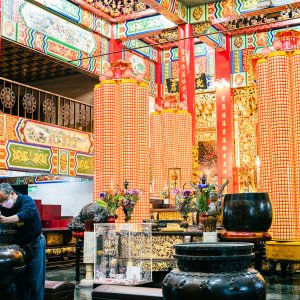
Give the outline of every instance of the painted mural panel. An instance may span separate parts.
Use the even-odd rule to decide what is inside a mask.
[[[116,30],[115,35],[116,38],[120,39],[137,35],[143,35],[150,32],[172,28],[177,26],[172,22],[165,17],[161,15],[157,15],[155,16],[154,16],[142,18],[138,20],[130,20],[123,23],[116,24],[115,29]]]
[[[7,152],[7,164],[8,168],[28,170],[44,171],[49,172],[51,171],[51,161],[50,163],[52,153],[50,147],[43,147],[34,145],[26,144],[10,141],[8,141],[6,146]]]
[[[155,84],[155,63],[151,60],[147,59],[143,57],[130,52],[126,52],[125,55],[125,60],[129,61],[132,63],[132,67],[134,71],[134,75],[139,73],[143,74],[145,80],[151,85],[151,83]],[[150,90],[150,95],[154,95],[151,92]]]
[[[135,50],[134,51],[147,58],[152,60],[157,61],[157,50],[151,47],[149,47],[149,45],[140,40],[136,39],[135,40],[131,40],[126,42],[125,43],[128,48],[135,48]]]
[[[76,158],[76,162],[75,171],[77,175],[86,175],[88,174],[93,175],[93,167],[94,161],[93,156],[89,155],[81,154],[82,153],[77,153]]]
[[[42,145],[51,146],[59,148],[66,148],[72,150],[76,150],[82,152],[91,153],[93,144],[92,139],[92,135],[88,133],[57,127],[34,121],[26,119],[20,119],[17,125],[17,131],[18,137],[21,142],[38,144]]]
[[[80,8],[77,6],[67,1],[63,0],[35,0],[35,2],[37,2],[69,18],[73,19],[74,21],[79,22],[80,20]]]
[[[58,127],[43,123],[25,119],[10,115],[4,114],[0,112],[0,125],[3,129],[0,133],[0,169],[15,170],[29,170],[42,171],[47,173],[74,176],[78,175],[89,177],[93,177],[93,138],[92,134]]]
[[[82,25],[87,28],[99,33],[107,38],[111,38],[111,24],[105,20],[101,18],[99,18],[95,15],[66,0],[31,0],[40,4],[41,4],[51,10],[63,16],[67,19],[69,19],[77,23]]]
[[[96,42],[94,38],[92,33],[84,29],[77,26],[72,23],[61,18],[37,6],[27,2],[20,7],[20,13],[23,18],[26,25],[27,26],[32,29],[42,33],[48,36],[56,39],[69,45],[76,46],[76,48],[88,53],[93,53],[96,48]]]
[[[58,165],[58,169],[59,167],[58,173],[61,174],[68,175],[70,171],[70,154],[68,150],[63,149],[59,149],[59,155],[58,160],[59,158]]]

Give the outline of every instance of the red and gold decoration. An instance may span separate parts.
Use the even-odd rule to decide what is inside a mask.
[[[276,46],[283,49],[284,50],[291,50],[299,48],[300,44],[300,32],[295,30],[290,29],[292,30],[287,30],[279,32],[275,34],[275,38],[277,39],[279,39],[274,41],[273,45],[276,49]]]
[[[95,86],[94,95],[94,132],[95,136],[94,165],[94,198],[97,199],[100,193],[110,187],[118,186],[122,188],[126,180],[129,184],[129,189],[137,188],[143,191],[138,204],[134,212],[131,220],[135,222],[141,222],[142,220],[149,219],[149,205],[150,201],[149,188],[150,177],[149,172],[148,154],[149,148],[149,102],[147,88],[140,75],[133,77],[131,64],[127,62],[119,61],[111,64],[112,67],[104,74],[100,76],[100,84]]]
[[[300,68],[300,54],[298,49],[293,53],[280,50],[279,49],[291,50],[295,40],[291,34],[291,30],[280,36],[278,42],[273,44],[276,51],[269,54],[267,59],[263,59],[258,62],[257,69],[259,127],[259,153],[261,164],[261,189],[268,192],[271,196],[274,214],[272,228],[272,236],[277,239],[297,239],[300,237],[299,224],[299,205],[297,198],[299,191],[300,150],[299,146],[300,136],[300,124],[298,119],[298,115],[300,110],[299,101],[299,89],[298,85],[300,77],[299,66]]]
[[[255,87],[246,88],[233,89],[234,109],[234,122],[233,126],[234,142],[234,164],[235,168],[233,170],[235,178],[234,179],[234,191],[243,192],[257,192],[259,187],[259,168],[260,170],[259,160],[257,152],[257,92]]]
[[[218,184],[222,184],[229,178],[233,178],[232,171],[232,103],[230,85],[230,63],[229,65],[230,58],[229,43],[229,39],[227,36],[226,45],[226,51],[216,52],[216,59],[215,61],[218,68],[216,68],[215,84],[216,94],[216,103],[217,125],[217,142],[218,164]],[[232,188],[232,181],[231,179],[228,188],[230,192]]]

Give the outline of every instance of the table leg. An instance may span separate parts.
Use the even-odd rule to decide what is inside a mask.
[[[76,262],[75,275],[75,279],[78,283],[80,280],[80,262],[81,256],[83,249],[83,239],[77,238],[76,239]]]
[[[286,270],[288,265],[288,263],[286,262],[280,262],[281,270],[281,278],[285,279],[287,274]]]
[[[275,280],[275,276],[277,263],[278,262],[269,260],[268,264],[269,264],[270,277],[272,278],[269,278],[273,281]]]
[[[259,271],[261,274],[262,270],[262,261],[265,254],[265,246],[264,242],[259,242],[254,244],[255,262],[255,269]]]

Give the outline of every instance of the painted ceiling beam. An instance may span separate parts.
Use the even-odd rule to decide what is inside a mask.
[[[245,18],[253,16],[263,15],[281,11],[289,8],[292,3],[294,7],[300,5],[300,0],[272,0],[272,7],[262,8],[257,6],[258,2],[257,0],[248,1],[240,0],[225,0],[223,1],[218,1],[211,3],[202,3],[201,5],[190,8],[189,17],[190,23],[197,23],[206,21],[210,21],[213,25],[223,23],[227,21],[236,20],[241,18]]]
[[[132,39],[137,39],[158,34],[162,32],[163,30],[177,27],[177,25],[172,22],[165,17],[161,15],[156,15],[154,16],[147,17],[136,20],[129,20],[123,23],[119,23],[114,26],[115,30],[114,34],[115,38],[124,41]]]
[[[204,22],[204,23],[193,24],[193,35],[197,40],[202,42],[208,45],[217,51],[221,51],[226,50],[226,41],[225,36],[221,33],[208,22]]]
[[[157,60],[157,50],[153,47],[142,41],[137,39],[128,41],[122,43],[125,48],[131,49],[137,53],[143,56],[156,62]]]
[[[184,18],[182,18],[182,14],[179,13],[179,9],[184,9],[188,10],[189,9],[182,4],[177,1],[179,0],[170,0],[166,1],[160,0],[140,0],[158,13],[164,16],[171,21],[178,25],[185,23],[188,21]]]

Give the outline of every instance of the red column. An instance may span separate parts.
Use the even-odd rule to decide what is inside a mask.
[[[157,49],[157,61],[155,64],[156,75],[157,93],[156,103],[160,105],[162,103],[160,103],[163,96],[162,76],[162,51],[161,49]]]
[[[112,28],[112,37],[109,42],[109,52],[112,54],[109,54],[109,62],[115,62],[119,60],[122,60],[122,51],[123,49],[122,42],[115,39],[114,38],[114,32],[115,28],[113,27],[115,26],[113,23]],[[113,53],[116,52],[118,53]]]
[[[216,52],[215,59],[215,71],[216,91],[216,104],[217,126],[217,143],[218,165],[218,183],[222,184],[228,177],[230,181],[229,188],[230,193],[232,190],[233,183],[232,160],[232,139],[233,129],[232,122],[233,118],[232,111],[232,105],[230,83],[230,39],[228,35],[226,38],[226,50],[224,51]]]
[[[192,144],[195,145],[196,143],[196,126],[195,103],[195,66],[194,43],[194,38],[188,38],[193,36],[192,31],[192,24],[183,24],[178,27],[178,35],[180,40],[178,44],[179,70],[179,82],[180,100],[186,103],[188,110],[192,116]]]

